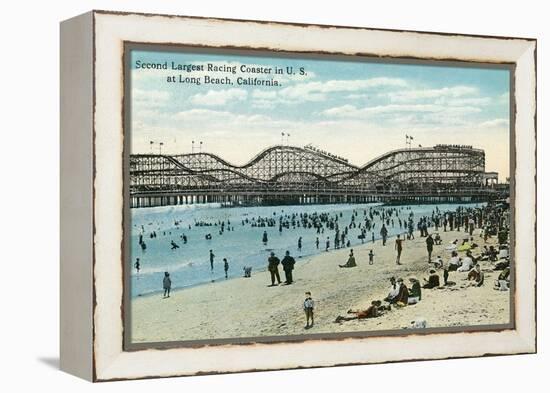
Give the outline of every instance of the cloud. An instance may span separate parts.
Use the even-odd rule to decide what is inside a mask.
[[[436,104],[454,106],[466,106],[470,105],[481,106],[485,106],[491,104],[492,99],[488,97],[475,97],[450,99],[446,98],[441,98],[435,101]]]
[[[164,106],[166,102],[170,100],[170,94],[168,91],[154,90],[155,89],[147,90],[134,88],[131,93],[132,103],[136,106],[138,110],[147,110],[147,108],[160,107]]]
[[[277,92],[275,91],[261,90],[257,89],[252,92],[252,97],[258,99],[271,99],[276,98],[277,94]]]
[[[455,98],[474,95],[478,94],[478,89],[475,87],[458,85],[460,86],[446,87],[435,89],[423,89],[423,88],[393,92],[387,94],[390,99],[389,101],[402,103],[430,99],[436,99]]]
[[[494,128],[509,127],[509,119],[502,118],[498,118],[496,119],[488,120],[481,123],[479,125],[480,128]]]
[[[338,92],[363,92],[366,90],[383,87],[398,87],[405,88],[408,84],[404,79],[394,78],[379,77],[375,78],[355,80],[330,80],[322,82],[312,82],[300,83],[284,88],[278,92],[278,96],[284,100],[297,101],[320,101],[326,99],[327,94]]]
[[[223,90],[210,90],[205,93],[200,93],[193,96],[189,99],[190,103],[197,105],[204,106],[223,106],[229,103],[236,101],[242,101],[246,99],[248,95],[247,91],[243,89],[233,88]]]
[[[457,107],[433,104],[391,104],[366,107],[357,107],[349,104],[327,109],[320,113],[327,117],[341,119],[368,121],[372,124],[376,124],[381,128],[386,128],[393,125],[405,128],[413,126],[418,127],[423,127],[437,125],[446,126],[471,124],[471,119],[467,116],[482,112],[480,108],[471,106],[467,106]]]
[[[171,116],[167,119],[171,123],[175,122],[178,124],[182,124],[181,128],[193,129],[191,128],[202,129],[209,129],[209,127],[225,127],[229,129],[234,126],[238,126],[245,130],[247,128],[259,126],[266,128],[271,128],[276,124],[288,124],[288,122],[277,120],[265,115],[259,114],[242,114],[224,111],[196,108],[179,112]]]
[[[322,114],[332,116],[359,118],[369,117],[374,115],[385,114],[396,114],[404,112],[421,113],[436,113],[440,112],[465,113],[472,113],[479,112],[480,108],[470,107],[449,108],[443,105],[431,104],[395,104],[381,105],[369,107],[357,108],[356,106],[347,104],[342,106],[330,108],[323,111]]]

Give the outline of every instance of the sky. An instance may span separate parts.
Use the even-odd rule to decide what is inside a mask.
[[[466,144],[486,151],[486,171],[497,171],[501,182],[509,176],[509,71],[504,69],[384,63],[365,60],[357,61],[339,58],[270,57],[254,55],[217,54],[168,51],[132,50],[130,58],[131,76],[131,153],[156,153],[177,154],[198,152],[202,140],[202,151],[216,154],[236,165],[243,165],[265,148],[282,143],[294,146],[312,145],[348,159],[353,164],[360,166],[388,151],[406,147],[406,135],[413,136],[412,146],[432,146],[436,144]],[[278,86],[255,86],[238,84],[238,77],[277,81]],[[203,71],[172,70],[172,62],[176,65],[204,66]],[[205,77],[217,78],[230,84],[205,83]],[[272,68],[270,73],[252,73],[250,68]],[[224,68],[220,72],[208,71],[208,65]],[[197,79],[201,84],[189,83],[185,78]],[[274,74],[275,66],[282,70],[284,74]],[[234,75],[228,68],[235,66]],[[287,73],[287,67],[292,67],[292,73]]]

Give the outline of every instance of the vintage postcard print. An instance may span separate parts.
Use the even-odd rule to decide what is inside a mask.
[[[302,54],[127,43],[124,48],[125,186],[125,342],[128,349],[225,343],[272,342],[341,337],[511,329],[514,325],[513,203],[513,150],[509,144],[513,135],[513,67],[505,64],[376,59],[368,57]]]

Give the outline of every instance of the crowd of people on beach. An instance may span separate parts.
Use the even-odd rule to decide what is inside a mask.
[[[370,241],[374,243],[378,232],[384,245],[389,235],[388,228],[405,228],[412,225],[412,214],[403,213],[410,211],[410,207],[373,206],[362,209],[358,208],[352,210],[349,222],[344,223],[344,216],[341,211],[333,212],[317,212],[285,213],[284,209],[273,211],[271,215],[254,217],[245,216],[240,219],[240,227],[258,228],[263,229],[260,238],[261,246],[268,247],[270,239],[268,233],[264,228],[278,228],[278,233],[300,229],[306,229],[312,236],[315,251],[321,252],[322,242],[324,242],[324,252],[350,247],[354,244],[365,243],[370,233]],[[192,223],[186,223],[181,219],[175,219],[169,230],[160,230],[161,222],[151,222],[147,225],[158,228],[147,231],[144,225],[139,226],[138,243],[145,256],[148,241],[164,241],[169,237],[168,246],[172,252],[180,252],[181,247],[187,245],[190,240],[188,236],[194,227],[212,229],[204,235],[204,240],[208,243],[214,240],[214,235],[222,236],[227,232],[238,230],[230,220],[218,220],[197,219]],[[300,258],[305,241],[303,236],[298,235],[296,241],[296,250]],[[208,260],[212,274],[215,269],[216,262],[214,253],[211,249],[208,253]],[[229,263],[227,256],[222,259],[225,277],[229,277]],[[138,277],[141,267],[145,262],[138,257],[134,265]],[[252,273],[252,266],[246,265],[242,267],[245,277],[250,277]],[[292,276],[292,268],[283,264],[283,269],[286,275]],[[353,249],[347,264],[341,267],[353,267]],[[269,261],[272,255],[268,255],[267,271],[271,271],[273,265]],[[374,254],[369,255],[369,263],[374,264]],[[403,217],[409,215],[408,221]],[[377,224],[382,229],[378,231]],[[288,260],[285,255],[283,261]]]
[[[469,287],[480,287],[485,285],[485,272],[499,271],[498,277],[494,282],[493,289],[500,291],[508,291],[510,284],[509,231],[509,206],[505,203],[489,203],[486,207],[472,208],[459,207],[453,212],[441,212],[436,209],[430,217],[421,217],[417,224],[420,237],[425,237],[428,268],[422,283],[415,277],[408,277],[408,287],[403,278],[391,276],[389,292],[383,300],[373,300],[368,308],[363,310],[348,310],[348,316],[337,316],[334,322],[339,323],[350,320],[380,317],[389,311],[417,304],[422,300],[422,290],[444,289],[458,286],[462,289]],[[438,231],[442,228],[444,232],[453,231],[461,234],[447,245],[443,245]],[[395,241],[396,262],[399,266],[403,248],[403,240],[398,234]],[[444,259],[440,254],[433,260],[434,246],[439,248],[438,252],[451,254]],[[457,280],[462,279],[462,286],[449,279],[450,272],[454,272]],[[481,245],[477,243],[485,243],[494,236],[497,240],[495,245]],[[404,236],[408,239],[415,235],[409,232]],[[422,327],[427,327],[427,322],[423,321]],[[479,239],[474,238],[475,230]],[[484,269],[480,264],[484,262]]]
[[[494,284],[495,290],[504,291],[509,289],[510,276],[509,247],[509,207],[504,203],[490,203],[482,207],[469,207],[459,206],[454,210],[442,211],[436,206],[429,215],[416,217],[410,206],[375,206],[353,209],[346,223],[342,212],[327,212],[279,213],[273,212],[272,216],[242,217],[240,227],[260,228],[259,243],[266,248],[271,239],[266,228],[277,228],[279,233],[299,228],[308,229],[309,237],[297,236],[296,251],[300,256],[304,244],[308,243],[321,253],[349,247],[348,259],[338,267],[351,270],[359,265],[352,246],[380,241],[383,247],[387,246],[390,233],[396,234],[393,243],[396,265],[400,266],[406,263],[406,241],[425,238],[427,261],[426,276],[420,280],[413,276],[406,278],[391,276],[389,292],[384,299],[374,299],[366,309],[348,310],[347,315],[337,317],[335,322],[341,323],[346,321],[379,317],[393,310],[415,305],[422,301],[422,291],[453,287],[458,284],[449,277],[458,280],[464,274],[463,280],[468,286],[477,287],[485,285],[485,272],[494,270],[500,272]],[[297,261],[287,249],[281,260],[274,251],[268,251],[267,259],[268,287],[294,284],[293,272]],[[175,252],[189,241],[187,232],[192,230],[192,225],[176,220],[172,230],[146,232],[142,226],[137,241],[144,252],[147,248],[146,239],[155,240],[158,236],[169,237],[169,248]],[[206,227],[216,229],[205,235],[205,241],[210,241],[215,233],[221,236],[226,232],[238,230],[238,226],[228,220],[209,221],[201,220],[194,223],[195,227]],[[306,329],[313,327],[314,300],[308,290],[303,307],[306,317]],[[163,298],[169,298],[172,282],[169,272],[165,272],[163,279]],[[457,236],[448,244],[443,244],[440,232],[454,232]],[[216,256],[211,248],[207,255],[211,272],[215,270]],[[225,278],[229,277],[229,260],[225,256],[221,259]],[[375,262],[375,253],[371,248],[368,252],[368,264],[372,266]],[[243,266],[244,278],[252,276],[252,266]],[[134,266],[138,275],[142,265],[142,260],[137,257]],[[489,238],[497,238],[497,244],[486,245]],[[280,265],[284,273],[284,283],[281,279]]]

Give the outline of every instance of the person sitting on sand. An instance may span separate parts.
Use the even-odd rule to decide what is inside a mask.
[[[451,257],[448,262],[449,266],[449,271],[456,271],[461,264],[461,261],[459,257],[458,258],[458,253],[455,251],[453,251],[451,255]]]
[[[436,288],[440,286],[440,281],[439,277],[434,269],[429,270],[430,275],[427,280],[425,277],[424,280],[426,282],[423,286],[424,289],[431,289]]]
[[[484,274],[481,270],[480,264],[476,264],[474,268],[468,273],[468,281],[472,280],[474,281],[471,285],[479,287],[483,285],[484,281]]]
[[[433,263],[435,268],[440,268],[442,267],[444,263],[442,258],[440,257],[442,256],[437,256],[434,262],[431,263]]]
[[[510,266],[509,258],[505,258],[495,263],[494,268],[494,270],[503,270],[508,267]]]
[[[388,302],[393,305],[396,301],[397,296],[399,292],[399,287],[396,283],[396,281],[395,277],[391,277],[390,280],[391,287],[387,297],[383,300]]]
[[[442,244],[442,240],[440,235],[438,234],[440,233],[435,233],[434,236],[434,241],[435,245],[440,245]]]
[[[405,284],[404,283],[402,278],[397,279],[397,284],[399,288],[399,291],[395,299],[395,304],[398,306],[406,306],[408,303],[409,291]]]
[[[353,251],[353,249],[351,249],[348,259],[348,261],[343,265],[339,265],[339,267],[344,268],[357,267]]]
[[[497,261],[497,253],[493,245],[490,245],[488,250],[487,253],[489,257],[489,260],[493,262]]]
[[[365,310],[357,310],[355,311],[350,309],[346,312],[349,314],[354,314],[354,316],[338,316],[334,322],[336,323],[358,319],[376,318],[382,315],[383,311],[382,303],[379,299],[371,302],[371,306],[370,306]]]
[[[511,268],[507,267],[503,270],[502,270],[498,277],[498,280],[509,280],[510,273],[510,269]]]
[[[501,272],[498,277],[494,284],[494,288],[495,290],[506,291],[509,289],[509,282],[510,268],[508,267],[501,271]]]
[[[467,254],[462,260],[462,264],[457,270],[457,272],[469,272],[471,269],[474,262],[473,261],[469,254]]]
[[[421,286],[419,282],[416,278],[410,278],[409,280],[411,284],[411,289],[410,287],[409,293],[408,304],[410,305],[418,303],[421,299]]]

